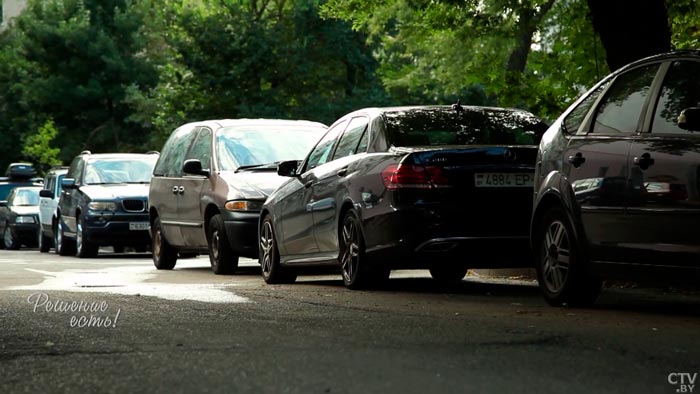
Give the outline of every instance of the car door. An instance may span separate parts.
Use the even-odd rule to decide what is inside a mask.
[[[660,64],[651,64],[632,69],[616,77],[609,85],[601,86],[602,97],[593,99],[592,108],[575,136],[571,137],[564,155],[564,171],[571,185],[576,206],[576,210],[580,212],[581,223],[587,240],[590,255],[593,260],[606,261],[629,261],[631,256],[625,253],[626,244],[630,241],[625,220],[625,211],[629,194],[627,182],[629,171],[628,158],[632,142],[641,126],[641,116],[649,98],[649,92]],[[567,119],[563,123],[567,129]]]
[[[43,189],[50,191],[54,194],[54,198],[40,197],[40,222],[42,227],[42,231],[50,231],[50,227],[52,222],[52,216],[55,209],[56,193],[56,189],[57,177],[55,173],[51,173],[45,178]]]
[[[320,254],[333,253],[338,251],[338,215],[343,202],[342,198],[347,194],[346,189],[348,181],[348,176],[353,174],[352,164],[358,159],[357,153],[368,127],[369,118],[365,116],[358,116],[351,119],[345,131],[340,138],[330,161],[318,167],[315,171],[316,179],[312,186],[312,200],[309,204],[312,212],[314,227],[314,235]],[[365,151],[367,146],[366,141],[361,152]]]
[[[347,124],[347,120],[341,120],[329,128],[328,132],[323,136],[309,154],[302,166],[301,175],[293,180],[294,184],[285,186],[295,190],[295,192],[287,194],[279,203],[278,216],[278,221],[282,234],[282,247],[287,255],[291,257],[318,253],[318,248],[314,236],[314,226],[312,210],[312,186],[316,180],[316,169],[329,161],[339,137]]]
[[[84,183],[84,170],[86,165],[84,156],[81,155],[75,159],[70,168],[66,178],[70,178],[74,180],[74,187],[66,189],[62,189],[61,197],[59,203],[62,221],[64,225],[64,232],[71,237],[75,236],[77,229],[76,215],[78,207],[81,201],[81,193],[79,189]]]
[[[172,246],[184,246],[183,236],[181,230],[181,221],[178,214],[179,190],[182,178],[182,164],[195,135],[195,125],[184,125],[173,132],[164,146],[160,157],[155,167],[149,190],[149,202],[156,210],[161,222],[162,231],[166,239]]]
[[[678,117],[684,109],[700,106],[700,63],[692,60],[682,60],[665,64],[666,71],[655,106],[650,108],[649,114],[650,132],[641,133],[635,138],[630,155],[632,164],[630,178],[633,193],[628,211],[629,225],[629,243],[627,247],[634,253],[635,261],[642,264],[700,267],[700,130],[686,130],[678,126]]]
[[[207,241],[205,232],[202,205],[202,191],[211,189],[209,178],[201,175],[183,174],[179,182],[178,215],[181,222],[181,230],[184,244],[189,247],[207,247]],[[207,169],[211,169],[212,145],[212,130],[207,127],[201,127],[198,132],[194,141],[184,159],[198,159],[202,164],[202,168]]]

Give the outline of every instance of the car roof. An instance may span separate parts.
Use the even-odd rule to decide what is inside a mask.
[[[399,113],[404,113],[432,111],[442,112],[449,111],[455,111],[454,105],[432,105],[420,106],[417,105],[413,106],[376,107],[363,108],[350,113],[342,117],[364,114],[375,115],[373,116],[379,115]],[[472,112],[488,113],[501,112],[506,112],[523,114],[523,115],[536,117],[535,115],[525,110],[514,108],[510,108],[483,106],[460,105],[463,111]]]
[[[626,65],[613,72],[612,74],[618,74],[628,69],[636,67],[638,65],[650,62],[667,60],[683,58],[692,58],[700,60],[700,50],[676,50],[678,51],[673,51],[654,55],[637,60]]]
[[[153,157],[157,158],[158,156],[154,154],[148,153],[98,153],[94,154],[90,153],[91,154],[83,154],[78,156],[83,156],[89,161],[95,159],[132,159],[148,157]]]
[[[193,122],[183,125],[184,126],[206,126],[215,129],[223,127],[246,126],[273,126],[296,127],[317,127],[325,129],[328,127],[324,124],[319,122],[304,120],[263,119],[252,119],[245,118],[241,119],[228,119],[208,120]]]

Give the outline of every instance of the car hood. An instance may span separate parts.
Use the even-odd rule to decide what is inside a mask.
[[[148,196],[149,188],[149,184],[116,184],[112,185],[88,185],[80,187],[81,192],[88,196],[92,200],[111,200],[125,198],[143,198]]]
[[[276,171],[242,171],[237,173],[233,172],[221,172],[220,175],[230,186],[230,193],[237,193],[237,195],[228,195],[229,199],[241,198],[258,199],[265,199],[286,180],[290,178],[277,175]]]
[[[39,206],[13,206],[12,209],[13,212],[18,215],[28,215],[39,214]]]

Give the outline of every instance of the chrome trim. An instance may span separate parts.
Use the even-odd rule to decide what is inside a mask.
[[[162,219],[161,224],[166,225],[172,225],[176,226],[189,227],[198,228],[202,227],[202,223],[183,222],[181,221],[171,221],[163,220]]]

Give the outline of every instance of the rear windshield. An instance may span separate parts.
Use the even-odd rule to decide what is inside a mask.
[[[412,109],[404,111],[386,112],[385,116],[387,127],[387,135],[390,145],[402,147],[442,145],[537,145],[547,128],[546,124],[533,115],[526,112],[516,111],[481,109],[471,109],[467,107],[460,111],[449,109]]]

